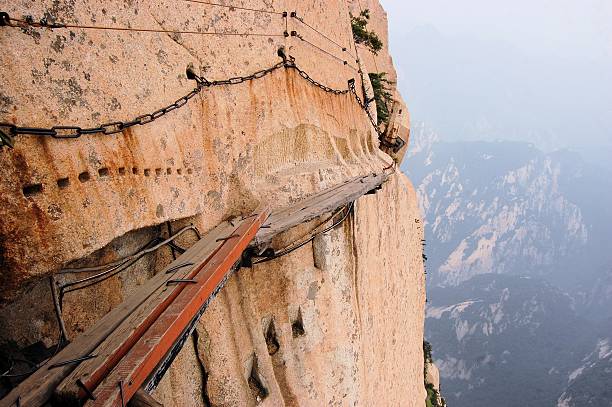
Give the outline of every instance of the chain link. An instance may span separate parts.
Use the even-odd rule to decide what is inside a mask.
[[[349,80],[347,89],[334,89],[315,80],[295,63],[295,58],[285,55],[281,48],[279,55],[284,60],[268,68],[258,71],[250,75],[235,77],[223,80],[209,81],[197,75],[188,68],[187,73],[187,78],[196,82],[197,86],[188,93],[169,105],[150,113],[141,115],[129,121],[119,121],[102,124],[97,127],[84,128],[77,126],[64,126],[58,125],[48,128],[26,127],[20,127],[10,123],[0,123],[0,149],[5,145],[11,148],[14,146],[14,137],[18,135],[28,135],[50,137],[60,139],[70,139],[77,138],[83,135],[112,135],[134,126],[147,124],[152,122],[174,110],[178,109],[185,105],[206,87],[230,85],[235,85],[261,78],[280,68],[295,69],[302,78],[323,91],[337,95],[342,95],[351,92],[359,105],[366,113],[372,125],[380,136],[379,128],[368,108],[368,102],[364,103],[358,95],[355,88],[355,78]],[[5,12],[0,12],[0,26],[14,26],[27,25],[35,27],[52,28],[64,28],[70,26],[66,24],[61,24],[43,19],[38,22],[34,21],[32,17],[28,17],[24,20],[13,19]],[[293,11],[290,16],[307,25],[303,19]],[[291,31],[291,36],[297,37],[303,41],[308,42],[295,31]],[[287,12],[279,13],[287,18]],[[346,65],[347,62],[334,56]],[[289,33],[285,32],[284,36],[288,37]]]
[[[55,126],[47,128],[19,127],[9,123],[0,123],[0,146],[5,145],[13,148],[13,138],[18,135],[25,135],[44,136],[61,139],[79,138],[82,135],[92,135],[97,134],[112,135],[134,126],[147,124],[187,104],[189,100],[197,95],[206,86],[212,86],[212,84],[192,73],[188,73],[188,77],[196,81],[198,85],[192,91],[178,99],[175,102],[152,113],[139,116],[130,121],[124,122],[119,121],[103,124],[97,127],[88,128],[84,128],[77,126]]]
[[[367,114],[370,121],[378,133],[379,129],[371,114],[356,92],[354,79],[349,80],[349,87],[345,89],[334,89],[315,80],[295,63],[295,58],[278,53],[283,57],[282,61],[270,67],[246,76],[236,77],[224,80],[209,81],[188,69],[187,74],[188,79],[196,81],[197,85],[194,89],[171,104],[148,114],[141,115],[130,121],[119,121],[102,124],[97,127],[85,128],[77,126],[54,126],[50,128],[21,127],[8,123],[0,123],[0,147],[5,146],[14,147],[13,138],[18,135],[29,135],[50,137],[60,139],[70,139],[77,138],[83,135],[93,135],[97,134],[110,135],[122,132],[124,130],[137,125],[145,125],[158,119],[172,111],[180,108],[185,105],[194,97],[207,87],[230,85],[235,85],[261,78],[276,70],[283,68],[296,70],[300,76],[311,84],[326,92],[338,95],[342,95],[351,92],[359,105]]]
[[[284,63],[288,68],[295,69],[299,74],[302,78],[306,80],[313,85],[316,86],[326,92],[335,94],[340,95],[348,93],[350,89],[344,89],[342,90],[338,89],[334,89],[319,82],[318,82],[308,75],[309,74],[297,66],[294,59],[290,58]]]
[[[372,125],[375,129],[380,139],[381,132],[377,123],[370,111],[367,104],[364,103],[358,95],[355,86],[355,79],[351,79],[349,82],[349,88],[351,92],[354,96],[356,100],[359,105],[366,113]]]

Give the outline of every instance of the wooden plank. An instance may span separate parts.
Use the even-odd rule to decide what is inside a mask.
[[[23,381],[0,401],[0,407],[12,407],[16,405],[38,407],[46,403],[51,397],[55,389],[66,376],[78,365],[70,364],[54,368],[50,368],[55,364],[91,354],[101,342],[105,339],[120,325],[123,320],[146,301],[160,287],[165,286],[167,280],[186,271],[179,268],[174,274],[167,274],[163,271],[157,274],[146,282],[131,296],[103,317],[88,330],[76,338],[57,354],[44,366],[39,369]],[[224,222],[197,242],[181,256],[163,270],[171,269],[183,263],[212,241],[225,234],[230,224]]]
[[[268,224],[272,219],[276,217],[285,216],[291,213],[301,210],[302,207],[307,206],[311,202],[333,194],[339,189],[344,187],[346,185],[364,178],[360,176],[351,178],[341,183],[330,188],[328,188],[288,206],[274,210],[271,216],[266,224]]]
[[[236,262],[240,260],[243,252],[249,244],[269,214],[268,210],[259,209],[256,216],[246,218],[235,231],[233,237],[224,241],[222,246],[194,278],[197,283],[188,285],[159,317],[121,360],[113,370],[93,392],[95,399],[89,399],[85,406],[121,406],[130,400],[169,352],[185,330],[228,274]]]
[[[174,263],[183,264],[194,264],[179,269],[174,273],[164,276],[163,283],[156,288],[153,293],[147,296],[147,300],[129,315],[124,318],[109,337],[99,344],[93,352],[96,357],[82,362],[62,382],[55,391],[54,400],[63,405],[79,405],[79,400],[86,397],[86,389],[94,389],[136,342],[187,285],[183,283],[168,286],[167,281],[171,279],[192,279],[222,245],[218,239],[233,234],[236,228],[227,223],[216,229],[212,234],[179,257]]]
[[[388,174],[382,173],[355,178],[338,186],[325,190],[283,209],[273,212],[268,220],[258,233],[251,245],[260,249],[270,244],[273,237],[297,225],[313,219],[323,214],[328,213],[356,199],[380,185],[388,178]]]

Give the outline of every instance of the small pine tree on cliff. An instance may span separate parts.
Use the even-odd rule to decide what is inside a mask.
[[[356,17],[351,14],[351,21],[353,36],[356,43],[364,44],[367,47],[376,55],[383,47],[383,43],[375,32],[367,30],[367,25],[370,18],[369,9],[364,10]]]
[[[379,125],[383,123],[388,125],[389,115],[389,105],[392,101],[392,95],[389,86],[395,83],[386,79],[386,72],[381,72],[379,73],[369,73],[369,78],[372,85],[374,95],[374,99],[376,103],[378,123]]]

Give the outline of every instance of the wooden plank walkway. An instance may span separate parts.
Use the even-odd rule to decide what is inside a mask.
[[[273,211],[271,215],[257,234],[251,245],[260,251],[266,248],[275,236],[295,226],[313,219],[323,214],[331,212],[338,208],[351,202],[370,191],[376,188],[388,179],[389,174],[383,172],[379,174],[372,174],[360,177],[356,177],[336,186],[322,191],[296,203],[288,207]]]
[[[166,279],[164,284],[158,287],[139,308],[123,319],[114,331],[111,337],[104,341],[92,352],[96,357],[82,362],[58,387],[55,392],[55,400],[62,405],[68,405],[72,402],[87,398],[87,390],[95,389],[98,385],[110,372],[135,343],[159,317],[162,313],[178,296],[185,287],[187,283],[172,283],[178,280],[191,280],[207,263],[222,246],[224,241],[216,241],[220,238],[233,235],[237,228],[226,222],[216,229],[213,237],[200,240],[192,250],[188,250],[181,257],[182,261],[176,267],[181,267],[173,275],[171,279]]]
[[[62,350],[44,366],[27,378],[0,401],[0,407],[25,406],[41,406],[51,399],[64,405],[109,406],[123,406],[155,377],[162,375],[195,323],[230,273],[235,264],[240,261],[243,251],[249,246],[262,250],[268,247],[275,235],[334,210],[379,187],[390,175],[384,172],[354,178],[269,214],[268,210],[260,208],[255,214],[234,223],[224,222],[207,234],[167,267],[142,285],[136,292]],[[73,363],[61,363],[88,356],[92,358]]]
[[[41,406],[49,400],[57,387],[76,367],[77,363],[69,363],[62,366],[52,367],[60,363],[93,354],[99,345],[120,326],[122,322],[140,307],[147,303],[151,296],[166,288],[166,284],[169,280],[183,277],[190,269],[178,267],[189,262],[196,263],[208,258],[211,252],[215,250],[218,245],[215,240],[226,235],[234,229],[229,222],[224,222],[207,234],[163,270],[147,281],[131,296],[103,317],[93,326],[75,339],[50,360],[47,364],[36,371],[0,400],[0,407],[29,406]],[[171,273],[167,273],[168,270],[175,270]]]
[[[154,372],[181,336],[184,330],[188,328],[193,319],[216,291],[234,265],[241,260],[242,254],[252,240],[262,224],[270,214],[267,209],[259,209],[255,215],[245,219],[229,238],[225,240],[219,250],[211,256],[209,261],[193,276],[194,283],[186,285],[184,289],[124,356],[112,371],[95,390],[91,389],[95,399],[89,399],[84,406],[124,406]]]

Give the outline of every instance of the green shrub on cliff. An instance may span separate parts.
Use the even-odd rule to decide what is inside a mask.
[[[432,354],[432,347],[430,343],[424,340],[423,343],[424,369],[424,382],[427,393],[426,403],[426,407],[446,407],[446,402],[444,398],[440,397],[440,392],[436,389],[432,383],[427,382],[427,365],[433,363]]]
[[[375,32],[367,30],[367,25],[370,17],[369,10],[367,9],[361,12],[357,17],[351,15],[351,21],[353,36],[356,43],[364,44],[367,47],[376,55],[382,48],[383,44]]]
[[[389,86],[395,83],[386,79],[386,72],[381,72],[379,73],[369,73],[369,78],[372,85],[377,111],[378,125],[383,123],[388,124],[389,118],[389,104],[392,103],[392,95]]]
[[[445,407],[446,405],[444,398],[440,398],[439,392],[434,387],[432,383],[426,383],[425,386],[427,391],[426,406],[429,407]],[[441,403],[438,401],[441,400]]]
[[[427,341],[423,340],[423,346],[424,362],[425,364],[433,362],[432,357],[432,348],[431,344]]]

